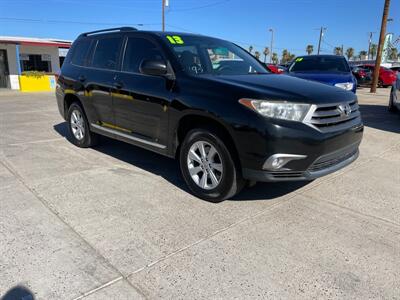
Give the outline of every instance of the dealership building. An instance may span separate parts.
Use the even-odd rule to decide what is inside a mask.
[[[5,88],[24,91],[43,91],[55,89],[55,79],[54,75],[58,73],[61,65],[66,54],[71,45],[71,41],[64,40],[18,37],[0,36],[0,88]]]

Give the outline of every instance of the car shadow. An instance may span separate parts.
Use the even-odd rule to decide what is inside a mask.
[[[359,105],[361,114],[364,125],[370,127],[381,130],[396,133],[400,133],[400,112],[392,113],[388,111],[388,107],[389,106],[385,105],[360,104]]]
[[[163,178],[172,184],[184,191],[190,193],[181,175],[178,161],[127,143],[116,140],[104,136],[100,136],[100,144],[92,148],[93,149],[116,159],[135,166],[141,169],[145,170]],[[243,189],[243,191],[230,200],[235,201],[266,200],[271,200],[283,196],[296,190],[308,184],[308,182],[281,182],[279,183],[258,183],[254,186]],[[63,137],[69,140],[69,136],[66,121],[53,126],[56,132]]]

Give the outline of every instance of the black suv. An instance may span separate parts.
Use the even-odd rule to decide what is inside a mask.
[[[64,62],[58,81],[56,91],[58,105],[61,115],[68,121],[72,142],[79,147],[88,147],[95,144],[99,134],[130,143],[173,158],[179,158],[183,178],[192,192],[199,197],[214,202],[233,197],[247,182],[266,181],[311,180],[335,171],[353,162],[358,157],[358,148],[362,138],[363,127],[356,96],[342,89],[284,75],[272,75],[250,54],[235,44],[220,39],[185,33],[139,31],[129,26],[81,34],[73,44]]]

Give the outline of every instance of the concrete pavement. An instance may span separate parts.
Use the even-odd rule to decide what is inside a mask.
[[[54,96],[47,93],[28,94],[0,93],[0,297],[18,284],[29,288],[37,299],[246,299],[261,298],[308,299],[313,298],[346,299],[400,299],[400,116],[387,113],[388,89],[379,89],[378,94],[370,96],[366,90],[357,91],[366,128],[360,158],[352,165],[336,173],[309,183],[259,184],[244,191],[233,199],[219,204],[211,204],[193,197],[186,189],[175,161],[124,143],[104,138],[98,147],[91,149],[79,149],[66,140],[66,125],[58,114]]]

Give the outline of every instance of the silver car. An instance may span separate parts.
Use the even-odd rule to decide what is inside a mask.
[[[391,90],[389,102],[389,111],[393,112],[398,111],[400,111],[400,72],[398,72],[397,75],[397,79],[393,85]]]

